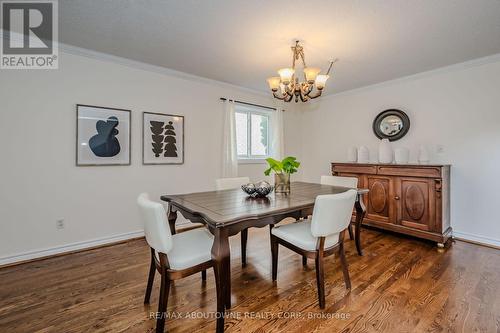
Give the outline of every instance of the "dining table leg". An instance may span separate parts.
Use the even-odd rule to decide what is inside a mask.
[[[168,215],[168,220],[170,228],[171,233],[172,235],[176,234],[175,224],[177,219],[177,212],[175,211],[170,211]]]
[[[242,267],[246,267],[247,261],[246,252],[248,236],[248,228],[241,230],[241,253]]]
[[[224,332],[224,318],[225,310],[231,308],[231,291],[230,260],[230,251],[227,228],[216,228],[214,234],[214,242],[211,250],[211,254],[214,264],[215,276],[217,280],[216,282],[217,294],[217,332]]]
[[[361,240],[360,235],[361,231],[361,227],[363,219],[366,213],[366,209],[364,204],[363,202],[363,198],[358,194],[355,204],[356,215],[355,228],[355,242],[358,255],[362,256],[363,254],[361,246]]]

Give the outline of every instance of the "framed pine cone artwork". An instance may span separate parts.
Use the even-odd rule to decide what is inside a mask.
[[[179,115],[174,115],[158,113],[143,112],[143,164],[147,165],[166,164],[184,164],[184,117]]]

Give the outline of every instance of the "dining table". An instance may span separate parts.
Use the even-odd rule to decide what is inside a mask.
[[[175,235],[175,225],[178,211],[187,219],[193,222],[203,223],[214,236],[214,240],[211,252],[216,277],[217,301],[217,317],[216,332],[224,332],[224,313],[231,308],[231,278],[229,237],[252,227],[258,228],[276,224],[288,217],[296,219],[306,218],[312,214],[317,195],[336,194],[348,191],[350,188],[313,183],[301,182],[291,182],[290,193],[274,193],[262,198],[255,198],[251,197],[240,189],[234,189],[171,195],[167,194],[161,196],[161,200],[169,203],[168,218],[171,232]],[[358,191],[355,205],[355,241],[358,254],[362,255],[360,235],[360,227],[366,211],[362,196],[367,193],[368,189],[354,189]]]

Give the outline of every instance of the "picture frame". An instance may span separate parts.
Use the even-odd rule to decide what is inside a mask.
[[[392,142],[400,139],[404,137],[408,132],[410,128],[410,119],[404,111],[396,109],[388,109],[378,114],[374,120],[372,125],[373,131],[376,137],[380,139],[387,139]]]
[[[184,116],[171,114],[148,112],[143,112],[142,141],[143,161],[143,165],[179,165],[184,163],[184,147],[185,143],[184,136]]]
[[[76,166],[122,166],[131,164],[131,110],[83,104],[76,104]]]

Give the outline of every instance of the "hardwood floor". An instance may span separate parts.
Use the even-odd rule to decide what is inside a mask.
[[[357,255],[354,242],[346,239],[346,252],[352,284],[352,291],[346,291],[337,255],[325,259],[326,309],[320,310],[317,302],[314,263],[311,259],[306,267],[302,268],[302,257],[280,246],[277,283],[271,282],[271,258],[268,229],[250,229],[247,267],[241,269],[238,237],[231,237],[232,259],[232,310],[226,320],[227,332],[488,332],[500,332],[500,251],[458,241],[444,252],[438,252],[434,243],[363,229],[363,258]],[[149,265],[149,249],[143,239],[108,247],[6,268],[0,270],[0,332],[148,332],[153,330],[156,320],[149,316],[157,310],[159,280],[156,276],[150,306],[144,306],[143,301]],[[209,270],[205,284],[199,274],[177,281],[172,286],[168,307],[170,317],[166,325],[169,332],[209,332],[215,330],[215,318],[209,318],[216,310],[213,270]]]

